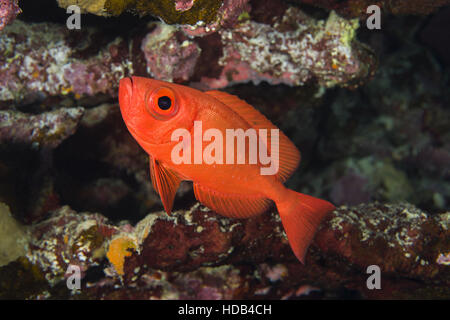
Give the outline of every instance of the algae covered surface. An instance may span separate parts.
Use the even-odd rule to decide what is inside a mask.
[[[449,1],[380,1],[380,29],[367,28],[367,1],[191,0],[59,0],[27,1],[5,0],[0,2],[0,299],[284,299],[450,299],[450,96]],[[167,215],[150,179],[148,157],[127,130],[118,105],[119,80],[133,75],[172,82],[205,91],[220,90],[233,94],[252,105],[285,133],[301,152],[301,164],[286,184],[291,189],[330,201],[337,206],[322,222],[307,252],[305,265],[294,257],[276,207],[249,219],[226,218],[196,201],[191,182],[182,182],[177,192],[172,215]],[[381,273],[381,289],[370,289],[367,284],[369,266],[378,266]],[[80,29],[69,29],[67,8],[74,5],[80,8]],[[80,288],[70,286],[73,274],[79,277]]]
[[[65,9],[71,5],[78,5],[83,11],[100,16],[117,16],[128,10],[136,11],[140,15],[152,15],[160,17],[165,23],[172,24],[187,24],[194,25],[199,21],[206,23],[212,22],[216,17],[218,11],[222,4],[222,0],[192,0],[188,1],[156,0],[151,1],[143,0],[94,0],[90,1],[74,0],[58,0],[58,4]]]
[[[25,228],[18,223],[12,216],[7,205],[1,202],[0,207],[0,250],[0,267],[4,266],[22,256],[24,256],[27,250],[28,241],[26,232]]]

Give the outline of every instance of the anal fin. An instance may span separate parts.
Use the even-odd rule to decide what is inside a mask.
[[[272,201],[258,195],[252,196],[219,192],[210,188],[194,183],[193,186],[195,195],[197,200],[219,214],[232,218],[248,218],[262,213],[270,207]]]

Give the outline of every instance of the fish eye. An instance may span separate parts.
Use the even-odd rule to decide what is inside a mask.
[[[171,106],[171,99],[167,96],[163,96],[158,98],[158,105],[160,109],[164,110],[168,110]]]
[[[169,119],[176,115],[178,111],[178,104],[176,98],[175,92],[171,89],[167,87],[161,87],[157,89],[147,92],[146,101],[146,108],[148,113],[156,119],[164,121]]]

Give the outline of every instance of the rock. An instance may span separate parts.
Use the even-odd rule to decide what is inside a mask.
[[[106,224],[106,218],[97,214],[79,214],[67,207],[63,207],[51,213],[53,214],[46,220],[34,225],[31,229],[31,237],[29,245],[29,250],[26,256],[29,261],[34,265],[38,266],[48,282],[52,286],[63,279],[69,265],[77,265],[83,273],[91,267],[99,264],[105,255],[105,240],[117,231],[117,229]]]
[[[291,259],[293,258],[283,232],[280,222],[276,215],[263,215],[255,219],[243,220],[232,220],[216,215],[208,209],[197,204],[187,212],[181,211],[174,212],[170,217],[163,212],[151,214],[137,224],[132,233],[127,232],[116,235],[114,239],[130,245],[126,246],[111,246],[108,252],[111,256],[125,257],[118,263],[112,263],[117,271],[124,270],[125,279],[129,279],[128,275],[139,266],[144,273],[144,266],[155,269],[178,270],[192,270],[203,265],[222,263],[224,261],[245,261],[249,262],[262,261],[268,256],[280,258],[286,255]],[[127,259],[125,252],[130,250],[134,253]],[[273,223],[277,222],[274,230]],[[119,249],[119,252],[113,252]]]
[[[182,28],[185,33],[190,36],[204,36],[216,32],[222,28],[231,28],[239,21],[239,17],[245,16],[248,11],[250,11],[250,5],[248,4],[249,0],[224,0],[221,6],[218,10],[215,20],[209,22],[203,21],[199,21],[194,25],[183,26]]]
[[[0,267],[4,266],[20,257],[25,256],[28,248],[28,238],[29,236],[25,227],[21,225],[12,217],[8,206],[0,202]]]
[[[159,23],[154,31],[148,34],[143,40],[141,49],[144,52],[147,63],[148,73],[157,79],[172,82],[175,78],[178,82],[187,81],[193,75],[194,69],[200,54],[201,50],[196,43],[185,36],[174,27],[165,24]]]
[[[63,207],[53,212],[48,219],[35,225],[31,229],[30,249],[27,255],[28,260],[41,269],[49,283],[53,285],[62,279],[69,264],[78,265],[84,273],[91,267],[98,265],[106,254],[113,269],[106,274],[117,275],[129,282],[135,275],[134,271],[137,267],[143,272],[149,269],[160,269],[186,271],[210,264],[216,265],[225,261],[235,262],[244,261],[262,261],[268,257],[275,257],[295,260],[281,227],[281,223],[275,214],[266,214],[253,219],[243,220],[234,220],[218,216],[209,210],[197,204],[188,211],[176,211],[169,217],[163,212],[150,214],[134,227],[124,222],[116,226],[110,223],[101,215],[84,213],[78,214],[69,208]]]
[[[99,214],[77,213],[65,206],[55,211],[48,219],[31,227],[31,240],[26,258],[42,272],[52,288],[62,280],[69,264],[79,266],[84,276],[99,265],[105,266],[105,274],[83,289],[84,294],[92,298],[138,298],[181,299],[204,298],[209,299],[270,297],[296,299],[312,294],[320,297],[337,295],[340,290],[354,290],[360,297],[369,296],[376,297],[373,292],[367,289],[365,280],[366,268],[371,265],[379,266],[383,275],[384,298],[399,297],[407,286],[420,290],[409,279],[430,283],[437,288],[447,287],[450,282],[448,269],[449,243],[449,213],[430,215],[408,204],[391,205],[373,203],[350,207],[341,207],[328,216],[318,232],[306,258],[306,266],[297,261],[290,248],[276,213],[267,213],[255,218],[239,220],[224,218],[197,204],[188,211],[176,211],[169,217],[163,212],[150,214],[133,227],[125,221],[114,226]]]
[[[13,22],[17,15],[21,13],[21,10],[18,5],[18,0],[0,0],[0,30],[1,30],[7,25]]]
[[[358,26],[357,21],[344,20],[332,12],[326,22],[311,18],[292,6],[286,12],[282,19],[273,26],[243,19],[232,29],[221,28],[219,41],[214,37],[193,39],[191,32],[157,22],[139,32],[150,30],[144,38],[138,35],[125,39],[119,35],[99,48],[95,40],[100,36],[94,28],[85,27],[83,36],[60,25],[45,23],[29,24],[19,21],[5,28],[0,43],[0,101],[11,101],[22,104],[30,104],[55,96],[62,98],[68,95],[78,100],[84,97],[100,95],[117,96],[118,83],[121,78],[130,74],[156,77],[160,79],[179,82],[200,81],[197,85],[207,89],[225,87],[235,83],[268,81],[273,84],[303,85],[307,82],[316,81],[323,86],[332,87],[336,85],[355,87],[371,76],[375,67],[375,60],[370,50],[355,39],[355,32]],[[216,56],[200,55],[204,48],[217,46],[216,50],[207,49]],[[207,68],[201,67],[200,58],[210,60]],[[94,55],[88,52],[99,52]]]
[[[449,229],[450,217],[449,213],[429,215],[409,204],[393,205],[372,203],[351,207],[342,207],[335,211],[322,226],[315,239],[315,244],[320,248],[324,255],[340,257],[336,262],[348,266],[364,269],[371,265],[377,265],[384,273],[418,279],[439,279],[445,283],[450,283],[450,274],[447,266],[439,260],[450,252],[450,244]]]
[[[226,29],[219,31],[223,48],[223,54],[217,62],[223,69],[218,77],[211,78],[206,75],[201,78],[201,84],[210,88],[222,88],[233,84],[251,81],[256,84],[266,81],[272,84],[304,85],[308,81],[316,81],[321,85],[326,87],[341,86],[357,86],[372,75],[375,64],[375,60],[370,50],[355,40],[355,33],[359,23],[355,20],[346,20],[331,12],[326,22],[313,19],[297,9],[292,7],[287,9],[283,18],[272,26],[251,21],[242,22],[231,29]]]
[[[445,9],[430,17],[382,15],[382,30],[372,31],[364,27],[366,1],[317,1],[313,4],[327,8],[330,12],[297,4],[311,1],[239,0],[212,1],[166,0],[58,1],[62,7],[75,3],[98,16],[82,16],[82,32],[65,28],[66,13],[55,6],[31,12],[23,5],[26,14],[1,30],[0,49],[0,201],[8,204],[20,224],[25,224],[26,243],[0,267],[0,299],[347,299],[364,298],[385,299],[450,298],[448,263],[450,259],[448,227],[450,131],[448,119],[448,71],[430,48],[445,54],[446,43],[432,36],[433,32],[445,38]],[[284,131],[302,152],[302,164],[286,185],[292,189],[336,202],[338,209],[326,218],[308,251],[305,266],[298,262],[290,249],[277,213],[273,210],[252,219],[234,220],[223,217],[196,203],[190,183],[184,182],[177,193],[173,215],[167,217],[149,179],[148,158],[126,129],[117,104],[118,79],[130,75],[156,77],[206,90],[219,87],[248,101]],[[445,1],[412,1],[408,4],[378,1],[384,13],[414,13],[434,11]],[[70,265],[80,267],[82,290],[68,290],[65,283]],[[380,266],[381,290],[367,289],[368,266]],[[152,14],[173,25],[130,14]],[[8,240],[17,230],[10,226]]]
[[[387,160],[382,161],[370,156],[358,160],[352,159],[348,159],[342,163],[337,162],[329,174],[333,176],[339,176],[341,171],[346,173],[333,184],[330,193],[333,201],[338,205],[354,205],[362,203],[368,203],[372,200],[376,200],[388,202],[403,201],[412,201],[413,191],[411,182],[403,171],[395,167],[392,162]]]
[[[172,25],[182,25],[186,28],[186,32],[194,36],[204,35],[219,30],[222,26],[230,27],[236,22],[240,14],[250,9],[248,5],[248,0],[160,0],[155,0],[151,1],[141,0],[97,0],[91,1],[67,0],[58,0],[59,7],[66,8],[71,5],[78,5],[83,13],[89,13],[101,16],[116,16],[121,14],[126,11],[137,12],[140,16],[151,15],[159,18],[167,24]]]
[[[194,271],[183,273],[152,270],[140,276],[134,277],[131,285],[131,290],[124,287],[120,287],[114,290],[110,290],[111,283],[105,282],[103,286],[95,286],[88,288],[85,292],[85,297],[96,297],[104,299],[148,299],[157,300],[191,299],[206,300],[235,299],[243,296],[247,281],[244,275],[240,274],[240,270],[232,265],[224,265],[216,267],[201,267]]]
[[[42,23],[28,24],[21,21],[16,21],[11,25],[6,27],[2,32],[2,37],[0,43],[0,101],[10,101],[31,103],[50,96],[64,96],[70,93],[79,98],[86,95],[105,94],[116,96],[117,82],[124,76],[128,74],[131,69],[131,61],[124,56],[116,60],[120,39],[106,47],[102,47],[98,55],[79,58],[78,46],[92,46],[92,36],[93,30],[85,28],[87,44],[77,39],[75,33],[71,33],[65,26],[48,23]]]
[[[62,108],[57,110],[36,115],[30,115],[15,111],[0,111],[0,143],[32,145],[34,147],[47,147],[54,148],[58,146],[61,142],[74,133],[78,125],[84,110],[83,108],[70,108],[66,109]]]
[[[232,6],[231,4],[243,2],[241,0],[237,1],[233,0],[195,0],[156,0],[152,1],[140,0],[97,0],[91,1],[67,0],[58,0],[59,7],[65,8],[74,4],[80,6],[83,13],[89,13],[101,16],[115,16],[119,15],[125,11],[133,11],[138,12],[141,16],[149,14],[161,18],[166,24],[184,24],[195,25],[200,22],[204,24],[213,22],[222,19],[224,8]]]

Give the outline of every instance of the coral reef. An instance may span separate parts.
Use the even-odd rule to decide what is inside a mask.
[[[327,21],[314,20],[295,8],[288,8],[281,21],[272,26],[247,20],[240,23],[233,29],[223,29],[220,33],[220,43],[216,50],[222,49],[212,61],[217,61],[217,67],[202,69],[200,57],[208,59],[209,47],[218,46],[214,37],[188,39],[185,28],[183,32],[159,22],[148,26],[149,31],[144,39],[137,37],[126,40],[119,36],[97,49],[95,29],[87,28],[82,38],[61,26],[44,23],[28,25],[19,21],[4,29],[0,49],[0,101],[11,101],[29,104],[53,96],[74,96],[77,100],[83,97],[103,94],[115,97],[119,79],[130,74],[140,74],[180,82],[195,82],[200,78],[203,88],[222,88],[236,83],[269,81],[274,84],[283,83],[291,85],[301,85],[309,81],[316,81],[323,86],[330,87],[337,85],[354,87],[361,84],[372,75],[375,67],[375,60],[370,50],[355,39],[355,31],[358,26],[357,21],[348,21],[331,12]],[[205,47],[205,55],[200,54]],[[93,56],[90,51],[98,53]]]
[[[136,6],[136,10],[142,14],[148,13],[161,18],[166,24],[189,24],[194,25],[200,21],[205,23],[209,23],[215,19],[218,11],[222,4],[222,0],[195,0],[190,8],[186,10],[180,10],[180,1],[166,0],[147,1],[137,0],[135,6]]]
[[[170,217],[163,212],[149,214],[134,227],[125,221],[113,225],[100,214],[78,213],[66,207],[56,210],[44,221],[31,227],[27,260],[36,267],[52,288],[62,281],[69,265],[78,265],[84,278],[92,268],[103,266],[105,274],[82,289],[85,295],[93,297],[181,299],[212,299],[261,297],[296,298],[316,292],[333,293],[344,278],[349,285],[348,289],[358,290],[362,296],[374,294],[367,290],[363,279],[366,266],[377,264],[384,274],[384,298],[402,296],[394,291],[402,289],[405,284],[400,279],[390,283],[389,275],[400,277],[407,283],[413,279],[447,287],[450,281],[445,258],[450,253],[449,213],[431,216],[408,204],[391,205],[385,204],[374,204],[339,208],[326,219],[318,233],[307,257],[307,266],[301,265],[295,258],[290,249],[276,213],[245,220],[235,220],[221,217],[196,203],[189,211],[177,211]],[[276,264],[265,263],[269,258],[276,260]],[[21,265],[28,264],[19,259]]]
[[[62,108],[54,111],[46,112],[36,115],[30,115],[17,111],[10,110],[0,111],[0,142],[3,143],[31,145],[36,148],[43,147],[55,148],[64,140],[75,132],[85,109],[79,107],[77,108]]]
[[[232,84],[243,82],[252,81],[257,84],[261,81],[267,81],[274,84],[283,83],[291,85],[301,85],[314,78],[321,86],[332,87],[336,85],[347,86],[357,85],[372,75],[375,61],[369,49],[358,43],[355,39],[355,31],[358,27],[358,21],[348,21],[331,12],[326,22],[312,19],[296,8],[289,8],[286,12],[281,21],[272,27],[268,25],[249,21],[241,23],[233,29],[219,31],[222,40],[223,50],[223,55],[218,62],[223,68],[219,77],[210,79],[206,76],[201,79],[202,83],[214,88],[220,88]]]
[[[31,236],[27,258],[32,264],[38,266],[48,282],[52,285],[64,278],[64,276],[69,265],[78,265],[83,273],[92,266],[98,265],[105,254],[104,242],[106,237],[110,237],[114,233],[118,231],[115,228],[108,226],[104,217],[100,215],[90,214],[79,214],[71,210],[67,207],[62,207],[53,213],[50,218],[40,223],[33,226],[30,231]]]
[[[26,101],[30,103],[37,100],[41,100],[48,95],[66,95],[70,93],[78,97],[85,95],[93,95],[101,93],[116,95],[117,81],[131,71],[130,60],[124,57],[116,59],[114,55],[117,51],[117,44],[112,43],[104,49],[97,55],[81,59],[74,57],[77,50],[72,47],[67,35],[68,30],[64,27],[45,23],[27,25],[19,20],[2,30],[2,41],[0,41],[0,101]],[[87,30],[87,39],[91,39]],[[77,45],[81,45],[78,40]]]
[[[447,213],[430,216],[411,205],[406,204],[400,205],[393,205],[372,203],[368,205],[364,204],[350,208],[342,207],[335,211],[328,221],[324,223],[315,240],[318,247],[324,252],[328,252],[346,258],[338,263],[354,265],[362,269],[370,265],[378,265],[385,272],[420,279],[444,276],[444,281],[449,281],[445,266],[438,262],[440,256],[448,254],[450,247],[449,229],[450,215]]]
[[[378,1],[383,13],[382,30],[368,30],[363,20],[368,1],[184,0],[69,0],[47,1],[46,12],[27,10],[30,2],[21,2],[23,13],[18,16],[17,1],[0,0],[0,121],[0,299],[290,299],[450,299],[449,264],[450,144],[448,72],[448,8],[437,9],[449,1]],[[339,207],[325,219],[307,253],[306,265],[299,263],[291,251],[275,208],[259,216],[242,220],[227,219],[195,202],[191,183],[183,182],[177,192],[172,216],[166,215],[150,180],[148,157],[126,130],[117,102],[118,79],[130,75],[153,77],[204,89],[220,88],[247,101],[280,128],[302,152],[302,163],[287,183],[288,188],[330,200]],[[82,30],[67,30],[65,7],[75,3],[83,9]],[[380,266],[382,290],[369,290],[366,285],[368,265]],[[82,290],[68,290],[66,284],[69,266],[80,267]],[[403,14],[426,14],[437,11],[431,16],[407,16]]]
[[[7,25],[11,23],[21,11],[21,10],[18,5],[18,0],[0,0],[0,31]]]
[[[119,15],[127,10],[135,10],[141,15],[149,14],[161,18],[166,24],[187,24],[194,25],[198,23],[209,23],[219,18],[218,14],[221,7],[226,5],[220,0],[166,0],[155,0],[151,1],[141,0],[97,0],[93,1],[73,0],[58,0],[59,7],[65,8],[74,4],[80,6],[83,12],[102,16]],[[230,2],[230,0],[226,0],[223,2]]]
[[[177,32],[176,28],[169,25],[158,23],[154,31],[150,32],[144,39],[142,43],[142,51],[144,52],[147,64],[148,72],[152,77],[162,80],[169,81],[177,80],[180,82],[189,80],[193,74],[195,66],[200,55],[201,50],[197,44],[180,33],[176,34]]]
[[[205,300],[234,299],[242,296],[242,293],[248,280],[244,279],[245,275],[241,275],[239,269],[231,265],[224,265],[216,267],[201,267],[194,271],[182,273],[157,270],[151,270],[139,276],[135,276],[130,284],[134,289],[130,290],[123,287],[118,287],[115,291],[108,288],[114,283],[106,281],[100,286],[95,285],[88,289],[85,296],[97,296],[103,299],[145,299],[172,300],[176,299],[191,300]]]
[[[175,1],[175,10],[178,11],[186,11],[191,9],[194,4],[195,0],[178,0],[180,1]]]
[[[59,7],[66,8],[71,5],[78,5],[83,13],[89,13],[101,16],[116,16],[121,14],[126,11],[137,12],[140,16],[151,15],[159,18],[167,24],[172,25],[188,25],[186,28],[191,35],[202,35],[216,31],[223,26],[229,27],[234,24],[241,13],[249,10],[248,0],[155,0],[151,1],[143,0],[97,0],[93,1],[73,0],[58,0]]]

